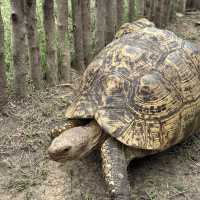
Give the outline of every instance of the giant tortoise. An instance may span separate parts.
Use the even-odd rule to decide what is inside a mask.
[[[131,160],[160,152],[165,150],[182,141],[192,134],[198,131],[200,127],[200,50],[193,44],[178,37],[172,32],[156,28],[154,24],[145,19],[141,19],[135,22],[123,25],[116,35],[115,39],[100,52],[88,67],[83,76],[79,89],[73,97],[66,113],[67,123],[64,127],[58,130],[54,130],[52,133],[60,135],[54,139],[48,150],[51,159],[62,162],[68,160],[77,159],[89,153],[94,148],[99,147],[102,159],[102,168],[108,188],[111,194],[111,198],[117,200],[127,200],[131,199],[130,187],[127,175],[127,166]]]

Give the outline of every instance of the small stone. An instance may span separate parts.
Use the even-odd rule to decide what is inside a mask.
[[[107,164],[107,168],[110,169],[111,169],[112,166],[109,164]]]
[[[114,188],[112,191],[111,189],[111,193],[114,194],[115,192]]]
[[[195,24],[195,26],[200,26],[200,21],[196,21]]]
[[[109,184],[110,185],[114,186],[112,185],[114,185],[114,181],[110,181]]]
[[[124,175],[120,173],[119,172],[118,177],[121,179],[125,178],[124,177]]]
[[[180,18],[184,17],[184,14],[180,13],[176,13],[176,15],[179,19]]]

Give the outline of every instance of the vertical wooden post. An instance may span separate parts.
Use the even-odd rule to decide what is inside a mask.
[[[31,77],[34,85],[36,89],[40,89],[42,85],[42,71],[40,61],[40,56],[38,40],[37,27],[36,8],[36,0],[25,0],[25,4],[26,22],[27,34],[28,42],[29,54],[29,58],[31,69]]]
[[[69,82],[71,81],[71,63],[69,46],[69,42],[68,25],[68,1],[64,0],[57,0],[57,15],[58,15],[57,19],[57,23],[58,41],[58,75],[59,79],[64,81]]]
[[[114,0],[110,1],[112,0],[105,0],[106,2],[105,6],[106,8],[106,21],[105,36],[106,44],[110,43],[113,39],[115,32],[115,14],[116,14],[115,12],[116,10],[114,6],[115,5]]]
[[[97,54],[105,45],[105,17],[106,13],[104,12],[106,12],[105,7],[105,0],[100,0],[102,1],[97,0],[95,1],[96,9],[96,29],[95,40],[96,38],[95,43],[95,53]]]
[[[10,0],[11,4],[12,11],[11,15],[12,27],[12,45],[13,59],[13,63],[15,74],[15,82],[14,84],[16,96],[18,98],[24,97],[26,94],[26,78],[27,74],[26,55],[26,42],[25,44],[26,36],[25,21],[24,0]]]
[[[85,68],[84,58],[83,41],[83,33],[82,16],[82,0],[71,0],[72,4],[72,9],[74,21],[73,22],[74,40],[74,47],[76,56],[75,59],[76,66],[79,71],[84,72]]]
[[[83,24],[82,22],[83,28],[83,43],[84,59],[86,67],[91,61],[92,59],[92,40],[91,23],[90,5],[90,0],[84,0],[82,3],[82,16]]]
[[[50,86],[51,85],[56,85],[58,81],[58,69],[57,60],[56,41],[56,31],[55,27],[54,8],[54,0],[44,0],[43,4],[44,18],[43,23],[44,21],[44,27],[46,39],[46,49],[47,67],[47,80]]]
[[[116,5],[117,3],[116,7],[117,6],[116,10],[117,8],[117,29],[123,24],[123,20],[124,8],[124,1],[122,0],[117,0]]]
[[[0,111],[5,103],[6,105],[7,100],[6,87],[6,82],[5,65],[4,48],[4,27],[1,13],[1,9],[0,12]]]

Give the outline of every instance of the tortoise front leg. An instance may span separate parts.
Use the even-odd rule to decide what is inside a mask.
[[[129,200],[131,199],[130,190],[130,185],[128,180],[127,169],[127,163],[125,155],[123,148],[123,145],[116,140],[112,138],[108,138],[103,144],[101,148],[102,164],[103,171],[105,178],[105,180],[111,193],[111,199],[114,200]]]

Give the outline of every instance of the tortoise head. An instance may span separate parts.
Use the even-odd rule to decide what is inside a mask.
[[[64,162],[68,160],[72,160],[81,158],[82,157],[91,151],[100,141],[102,137],[102,131],[100,126],[94,121],[93,121],[88,124],[89,125],[76,127],[67,130],[62,133],[57,137],[53,140],[49,148],[48,149],[48,153],[51,159],[58,162]]]

